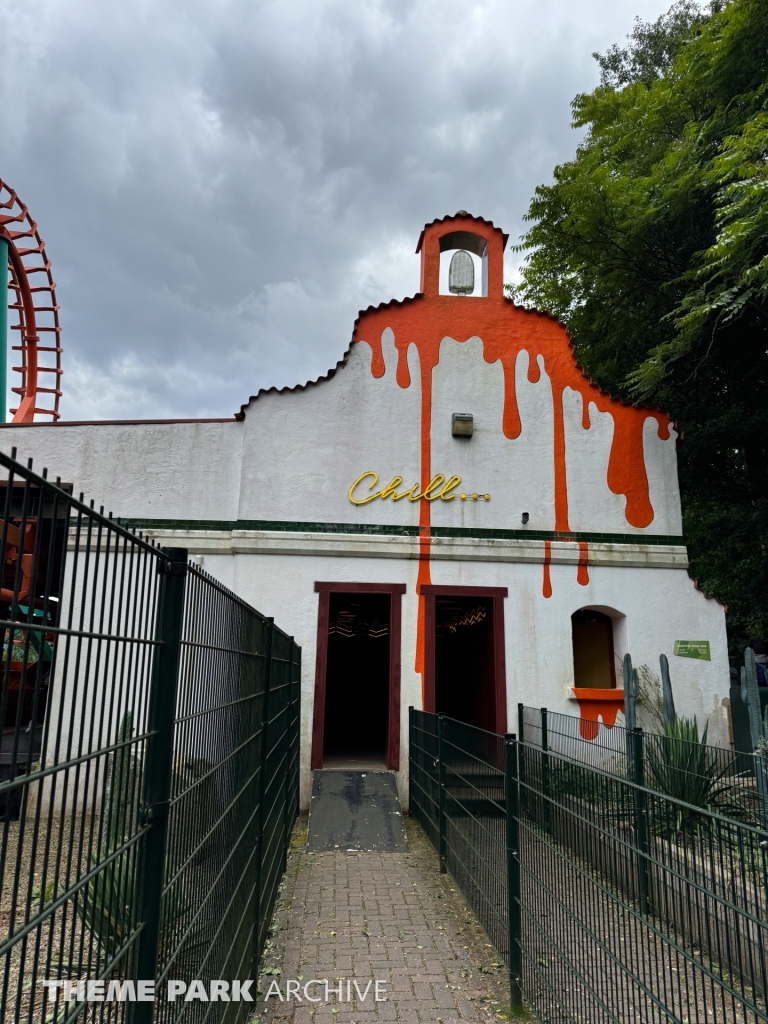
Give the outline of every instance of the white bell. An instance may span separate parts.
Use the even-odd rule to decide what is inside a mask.
[[[452,294],[463,295],[469,295],[473,293],[475,288],[474,273],[474,263],[469,253],[464,250],[459,250],[452,257],[449,268],[449,290]]]

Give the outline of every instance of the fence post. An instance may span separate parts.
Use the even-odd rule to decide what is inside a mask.
[[[296,690],[295,697],[295,809],[296,816],[300,811],[300,782],[301,778],[300,763],[301,729],[301,696],[302,674],[302,649],[297,644],[296,649],[297,660],[296,665],[296,673],[297,677],[295,683]]]
[[[414,707],[409,705],[408,710],[408,804],[409,808],[408,813],[411,814],[411,805],[414,756]]]
[[[440,873],[446,873],[446,849],[447,845],[446,832],[446,802],[445,781],[446,777],[444,757],[445,731],[445,715],[441,713],[438,717],[438,803],[439,847]]]
[[[284,846],[282,861],[283,861],[283,872],[286,869],[292,822],[289,818],[290,783],[289,772],[289,767],[293,745],[291,733],[294,657],[294,638],[290,636],[290,664],[288,672],[286,704],[285,709],[284,743],[285,751],[285,768],[283,818]]]
[[[547,708],[541,708],[541,734],[542,756],[542,783],[543,805],[543,826],[547,834],[551,833],[550,822],[550,806],[549,799],[550,795],[549,776],[549,766],[550,768],[548,749],[549,751],[548,738],[548,713]]]
[[[633,731],[633,780],[636,784],[634,806],[635,841],[636,846],[638,877],[638,896],[641,915],[649,915],[648,854],[647,800],[644,781],[643,730],[637,727]]]
[[[521,805],[524,806],[527,814],[528,808],[528,803],[526,802],[525,779],[525,759],[523,756],[519,761],[518,767],[520,783],[521,783],[520,794]],[[524,703],[518,703],[518,739],[520,744],[525,744],[524,715]]]
[[[292,721],[294,708],[294,699],[293,699],[295,683],[294,679],[295,663],[295,642],[293,636],[291,639],[290,662],[290,676],[288,692],[288,717],[289,725]],[[296,814],[296,803],[295,799],[293,775],[291,774],[289,778],[288,794],[287,801],[289,801],[288,807],[294,807],[294,818],[290,821],[291,828]],[[288,753],[288,762],[293,765],[294,749],[294,732],[292,726],[289,734]],[[286,809],[286,813],[290,815],[290,809]]]
[[[296,674],[296,679],[292,678],[291,689],[292,711],[295,715],[295,722],[293,738],[294,772],[294,818],[299,815],[300,807],[300,701],[301,679],[301,649],[295,642],[292,654],[292,666]]]
[[[627,770],[629,777],[634,779],[634,770],[633,766],[634,750],[633,730],[636,726],[635,681],[635,671],[632,666],[631,656],[628,652],[624,657],[622,664],[624,700],[625,731],[627,763]]]
[[[508,904],[510,991],[510,1003],[512,1010],[522,1006],[522,941],[520,887],[519,818],[520,806],[518,786],[518,744],[514,734],[505,734],[505,796]]]
[[[137,980],[152,980],[156,977],[160,939],[161,895],[164,882],[167,833],[174,739],[174,725],[180,656],[188,551],[183,548],[166,548],[157,564],[160,577],[154,639],[161,642],[154,652],[148,699],[147,732],[151,735],[147,742],[141,800],[141,812],[144,823],[148,824],[142,869],[139,878],[139,913],[143,926],[138,940],[137,961]],[[153,1018],[153,1002],[136,1002],[134,1020],[139,1024],[148,1024]]]
[[[264,836],[264,807],[266,788],[265,781],[269,735],[269,722],[273,637],[274,617],[266,617],[265,622],[267,635],[264,668],[264,696],[262,708],[262,717],[259,779],[258,784],[258,806],[256,816],[255,860],[256,864],[255,895],[254,905],[255,909],[253,952],[252,956],[253,978],[257,977],[260,954],[259,944],[262,903],[262,879]]]

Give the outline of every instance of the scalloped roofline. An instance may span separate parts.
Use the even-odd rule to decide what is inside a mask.
[[[691,575],[689,570],[689,578],[693,584],[695,589],[704,596],[706,600],[714,601],[723,607],[725,613],[727,614],[728,610],[728,605],[714,594],[710,594],[699,582],[698,578]]]
[[[233,414],[236,420],[245,420],[246,410],[249,405],[263,395],[272,393],[279,394],[296,392],[305,390],[331,380],[336,374],[338,370],[345,366],[351,353],[354,341],[352,340],[339,361],[324,374],[313,380],[309,380],[304,383],[291,386],[261,388],[256,394],[252,396],[240,407],[240,411]]]
[[[489,226],[492,229],[500,233],[503,241],[503,250],[506,249],[507,243],[509,238],[509,234],[504,232],[491,221],[481,217],[477,217],[464,210],[459,210],[455,215],[447,215],[441,218],[436,218],[432,221],[424,225],[418,240],[415,252],[417,255],[421,251],[426,231],[434,225],[459,219],[463,219]]]
[[[424,292],[418,292],[413,296],[409,296],[401,300],[393,299],[359,311],[353,326],[352,338],[341,359],[323,375],[314,380],[292,386],[262,388],[241,405],[239,412],[235,413],[235,419],[240,420],[245,418],[247,407],[263,395],[273,393],[278,394],[299,392],[331,380],[341,368],[347,364],[353,345],[357,343],[356,335],[361,317],[368,313],[391,307],[400,307],[424,299]],[[678,444],[684,440],[684,434],[677,422],[667,411],[651,405],[635,405],[602,389],[578,362],[573,341],[567,326],[559,317],[532,307],[520,306],[503,294],[503,300],[522,313],[545,318],[553,322],[563,329],[571,352],[571,357],[576,368],[589,385],[601,395],[628,408],[636,408],[658,413],[666,417],[675,429]],[[459,218],[486,225],[501,234],[505,248],[509,237],[490,220],[472,215],[460,209],[455,215],[447,215],[425,224],[420,234],[416,249],[417,255],[421,250],[426,231],[434,225]]]
[[[352,339],[340,360],[324,374],[313,380],[292,386],[262,388],[241,405],[239,412],[235,413],[235,420],[243,420],[249,405],[263,395],[272,393],[279,394],[303,391],[331,380],[347,363],[353,347],[357,342],[356,334],[360,320],[367,313],[382,310],[388,307],[401,307],[424,298],[423,292],[400,300],[394,299],[359,311],[354,323]],[[602,389],[579,363],[575,353],[575,347],[567,327],[558,317],[543,311],[518,305],[504,295],[503,300],[522,313],[551,320],[563,329],[573,362],[580,374],[597,393],[627,408],[636,408],[658,413],[666,417],[676,430],[678,444],[684,440],[684,432],[679,426],[677,422],[667,411],[651,405],[635,405]]]

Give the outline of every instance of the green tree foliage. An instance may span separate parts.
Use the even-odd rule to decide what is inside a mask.
[[[573,100],[574,126],[586,132],[574,159],[555,168],[553,184],[538,187],[527,214],[531,225],[519,248],[528,253],[520,284],[508,289],[514,300],[552,312],[568,324],[580,362],[602,387],[630,401],[655,404],[670,411],[685,435],[679,451],[685,532],[694,575],[704,590],[729,604],[729,632],[734,660],[747,639],[768,638],[768,139],[768,4],[763,0],[732,0],[703,10],[689,0],[681,0],[654,24],[636,23],[627,46],[596,55],[601,71],[600,87]]]

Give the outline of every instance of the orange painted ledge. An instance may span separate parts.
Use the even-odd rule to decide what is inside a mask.
[[[571,687],[572,693],[579,704],[580,716],[580,736],[586,740],[594,740],[598,734],[600,717],[606,728],[611,728],[615,725],[616,716],[619,710],[623,710],[624,702],[624,690],[609,688],[581,688]]]
[[[624,693],[623,689],[606,688],[593,688],[571,687],[571,691],[574,695],[574,699],[581,701],[597,701],[609,703],[616,703],[623,706],[624,698]]]

